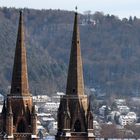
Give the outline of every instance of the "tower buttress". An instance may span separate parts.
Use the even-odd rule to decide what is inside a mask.
[[[37,135],[37,114],[35,108],[35,106],[32,107],[31,121],[32,131],[32,135],[38,136]]]
[[[7,108],[6,121],[6,130],[7,138],[9,139],[13,138],[13,115],[11,106],[11,102],[8,102],[7,104]]]
[[[4,99],[2,111],[1,116],[1,122],[2,128],[1,128],[4,133],[6,130],[6,114],[7,110],[6,103],[5,99]]]
[[[91,106],[89,101],[88,105],[89,103],[87,114],[87,123],[88,135],[90,136],[94,136],[93,133],[93,115],[91,111]]]
[[[64,108],[64,113],[63,111],[64,115],[64,129],[68,131],[69,129],[70,131],[70,117],[71,119],[70,114],[68,102],[68,98],[67,100],[66,98],[65,103],[66,104]]]

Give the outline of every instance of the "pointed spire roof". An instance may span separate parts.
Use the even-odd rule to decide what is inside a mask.
[[[11,88],[11,95],[21,96],[24,95],[29,95],[29,88],[28,81],[27,68],[26,53],[26,49],[24,43],[24,35],[23,18],[22,11],[20,11],[19,23],[18,30],[17,40],[16,45],[15,54],[14,63],[12,79]]]
[[[79,13],[75,12],[75,17],[74,22],[73,33],[72,42],[70,58],[69,65],[68,74],[67,83],[66,94],[69,95],[78,95],[76,96],[84,95],[84,86],[83,75],[82,60],[81,56],[80,41],[80,36],[78,24],[78,14]]]

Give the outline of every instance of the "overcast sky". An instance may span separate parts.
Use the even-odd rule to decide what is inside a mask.
[[[81,13],[85,12],[83,11],[91,10],[93,14],[96,11],[101,11],[105,13],[106,14],[113,14],[119,16],[120,18],[132,16],[136,16],[140,18],[140,0],[0,0],[0,6],[3,7],[1,6],[13,7],[22,8],[27,7],[25,8],[43,9],[55,9],[70,10],[74,10],[74,9],[77,4],[78,8],[78,11]]]

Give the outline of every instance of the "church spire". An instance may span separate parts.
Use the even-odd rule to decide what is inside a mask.
[[[7,104],[7,113],[10,115],[14,114],[12,112],[11,102],[10,100]]]
[[[13,73],[12,78],[11,91],[11,95],[19,95],[17,96],[25,95],[29,95],[29,88],[28,81],[27,68],[26,53],[26,49],[24,45],[24,35],[23,18],[22,11],[20,11],[19,24],[18,28],[18,32],[16,46],[14,62]]]
[[[67,84],[66,94],[69,95],[84,95],[84,86],[83,75],[82,60],[81,56],[80,41],[80,36],[78,24],[78,14],[79,13],[75,12],[75,17],[74,22],[73,33],[72,42],[70,58],[69,65],[68,73]]]
[[[80,36],[78,24],[78,14],[79,13],[75,12],[75,17],[74,22],[73,33],[71,51],[69,65],[67,81],[66,95],[62,96],[60,103],[58,114],[58,132],[56,136],[56,140],[65,140],[63,139],[73,140],[77,139],[78,140],[95,140],[94,135],[92,135],[88,129],[92,128],[92,127],[88,125],[88,123],[93,122],[93,118],[91,116],[87,115],[88,107],[87,95],[84,94],[84,85],[83,74],[82,61],[80,45]],[[93,129],[91,130],[93,134]]]

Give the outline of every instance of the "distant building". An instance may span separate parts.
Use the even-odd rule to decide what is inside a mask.
[[[135,113],[134,112],[130,112],[126,115],[120,115],[119,120],[120,125],[124,126],[128,124],[129,125],[131,125],[135,123],[137,119],[137,117]]]
[[[62,96],[66,94],[62,92],[61,92],[59,92],[55,93],[59,96]]]
[[[4,105],[0,105],[0,112],[2,112],[3,106]]]
[[[124,99],[115,99],[115,101],[116,105],[117,105],[121,106],[126,105],[126,100]]]
[[[120,116],[120,112],[116,111],[112,111],[109,116],[111,117],[111,120],[115,120],[115,116],[116,117],[118,118]]]
[[[33,102],[38,103],[45,103],[50,100],[50,99],[51,98],[46,95],[36,95],[38,96],[33,96]]]
[[[105,116],[105,110],[108,109],[108,111],[111,111],[111,108],[105,105],[104,105],[100,107],[99,110],[99,114],[103,116]]]
[[[39,113],[37,114],[38,118],[45,117],[49,117],[53,116],[49,113]]]
[[[60,98],[64,95],[66,94],[62,92],[57,92],[56,95],[51,97],[51,98],[53,102],[57,102],[60,103]]]
[[[117,107],[119,112],[121,113],[119,114],[128,114],[126,113],[130,112],[130,108],[128,106],[118,105]]]
[[[43,108],[44,112],[51,111],[57,111],[59,107],[59,104],[61,103],[50,102],[48,102],[43,106],[44,110]]]
[[[57,130],[57,122],[55,121],[51,121],[53,122],[50,122],[48,126],[49,132],[51,134],[56,134]]]
[[[0,103],[4,101],[4,97],[1,93],[0,96]]]

